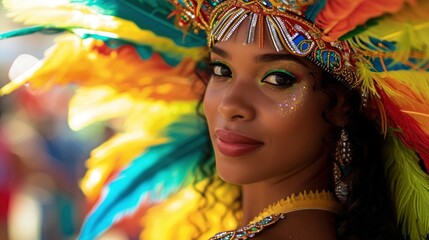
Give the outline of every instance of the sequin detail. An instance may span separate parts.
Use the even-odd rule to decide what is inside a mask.
[[[292,194],[289,198],[283,199],[269,206],[251,221],[247,226],[235,230],[220,232],[208,240],[234,240],[249,239],[254,237],[268,227],[278,222],[278,221],[286,218],[286,214],[291,212],[303,210],[321,210],[336,213],[339,211],[339,206],[333,194],[325,191],[319,192],[305,191],[297,195]]]
[[[259,221],[255,223],[250,224],[244,227],[237,229],[237,230],[221,232],[216,234],[216,235],[209,239],[210,240],[240,240],[249,239],[255,237],[258,233],[262,232],[265,228],[278,222],[278,221],[286,218],[286,214],[280,213],[282,214],[274,214],[266,217]]]

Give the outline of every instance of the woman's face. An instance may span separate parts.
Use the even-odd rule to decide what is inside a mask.
[[[323,120],[322,115],[327,108],[328,96],[320,90],[321,70],[306,59],[292,55],[287,52],[276,52],[267,36],[265,36],[263,48],[259,48],[257,43],[247,45],[243,44],[247,34],[246,27],[240,27],[234,35],[228,41],[216,43],[211,51],[212,77],[207,87],[204,102],[204,110],[207,118],[211,139],[214,147],[218,174],[225,181],[237,184],[248,184],[266,180],[273,180],[285,178],[301,171],[315,161],[326,156],[326,149],[324,140],[330,125]]]

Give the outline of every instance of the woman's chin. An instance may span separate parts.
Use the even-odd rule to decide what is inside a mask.
[[[229,167],[222,167],[222,164],[217,163],[216,167],[218,176],[224,181],[231,184],[238,185],[245,185],[254,183],[259,181],[262,179],[258,179],[258,177],[253,173],[249,173],[245,171],[243,171],[243,169],[239,170]]]

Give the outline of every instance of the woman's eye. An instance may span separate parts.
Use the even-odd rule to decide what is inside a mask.
[[[218,62],[214,62],[216,63],[211,64],[212,75],[218,77],[222,77],[231,78],[232,76],[232,72],[229,67],[224,64]]]
[[[266,74],[262,81],[262,82],[267,83],[276,87],[281,88],[286,88],[292,85],[296,81],[296,77],[292,74],[288,72],[284,71],[274,71],[267,74]]]

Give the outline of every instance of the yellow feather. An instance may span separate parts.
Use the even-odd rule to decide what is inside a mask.
[[[160,138],[151,138],[141,132],[131,132],[126,133],[121,133],[116,135],[92,151],[90,158],[86,161],[87,170],[84,177],[80,182],[80,187],[85,195],[91,200],[95,200],[101,193],[102,189],[106,184],[109,177],[112,174],[122,169],[143,152],[148,147],[156,144],[160,144],[166,141],[166,139]]]
[[[375,73],[369,70],[368,66],[365,63],[361,62],[357,64],[357,69],[360,74],[360,78],[361,84],[360,82],[362,92],[368,93],[368,94],[379,97],[375,85],[374,79]]]
[[[381,89],[400,107],[402,111],[408,114],[420,123],[423,130],[429,134],[429,72],[415,71],[400,71],[378,72],[372,72],[362,63],[361,63],[357,66],[361,75],[361,89],[375,98],[374,101],[378,103],[379,99],[379,95],[377,92],[376,86]],[[386,132],[387,120],[385,110],[379,103],[377,107],[379,109],[381,124],[384,133]]]
[[[428,103],[429,101],[429,72],[417,71],[405,70],[407,71],[391,71],[387,73],[386,74],[401,83],[407,86],[411,89],[422,98],[427,100]]]
[[[372,46],[370,38],[374,38],[397,43],[395,52],[389,54],[395,59],[402,62],[407,61],[411,55],[417,51],[423,53],[423,55],[419,57],[429,58],[429,47],[427,39],[429,39],[429,15],[426,14],[429,12],[429,1],[420,1],[416,6],[408,5],[399,12],[393,15],[386,16],[382,19],[379,19],[376,25],[368,27],[364,32],[360,33],[353,38],[348,40],[350,44],[362,49],[367,49],[369,53],[373,50],[367,46],[379,47],[383,46]]]
[[[68,122],[72,130],[78,131],[93,123],[121,117],[125,116],[132,111],[134,104],[133,100],[128,94],[119,94],[112,88],[105,86],[101,86],[96,88],[86,88],[82,87],[78,89],[76,93],[70,101],[69,108]]]
[[[411,71],[391,71],[389,72],[373,73],[374,80],[381,89],[386,92],[390,99],[396,103],[400,107],[402,112],[406,113],[417,121],[425,132],[429,134],[429,72]]]
[[[204,87],[201,81],[190,80],[194,77],[194,70],[196,62],[190,59],[183,59],[181,63],[175,67],[168,66],[159,55],[154,55],[149,59],[143,61],[134,48],[130,46],[112,51],[107,53],[98,51],[97,48],[103,48],[103,42],[92,39],[82,39],[74,35],[61,35],[56,41],[56,45],[47,51],[46,56],[29,74],[25,73],[18,82],[13,82],[7,85],[0,92],[6,94],[28,82],[34,90],[48,89],[54,85],[77,84],[81,86],[95,86],[102,85],[109,86],[117,91],[126,92],[134,96],[138,96],[143,99],[162,99],[168,101],[189,100],[200,99],[199,95]]]
[[[150,209],[142,220],[143,230],[139,239],[193,239],[204,240],[208,239],[217,233],[229,229],[234,229],[238,226],[238,222],[231,210],[231,206],[234,204],[234,200],[238,197],[240,191],[239,187],[228,184],[220,185],[222,180],[216,178],[214,184],[211,185],[207,192],[206,199],[203,200],[201,196],[196,190],[202,191],[208,183],[207,179],[197,184],[195,187],[191,186],[185,188],[162,203]],[[196,238],[199,234],[197,229],[203,229],[208,231],[206,233]],[[212,208],[205,208],[202,213],[200,207],[205,204]]]
[[[104,86],[100,86],[91,88],[83,87],[79,88],[71,100],[69,107],[69,124],[73,130],[79,130],[91,124],[98,122],[116,118],[121,118],[125,119],[121,131],[143,131],[149,134],[156,134],[181,115],[195,112],[196,106],[198,100],[188,101],[175,101],[169,102],[161,100],[148,100],[129,93],[116,91],[110,87]],[[140,116],[145,116],[144,120]]]
[[[150,101],[142,99],[126,93],[121,93],[109,87],[103,86],[90,88],[84,87],[79,88],[70,103],[69,110],[69,125],[75,130],[79,130],[91,124],[102,121],[111,120],[116,120],[115,129],[118,133],[100,146],[93,150],[86,164],[88,169],[80,184],[83,191],[88,197],[93,200],[99,195],[102,188],[106,183],[110,175],[128,165],[132,160],[143,152],[146,148],[156,144],[162,143],[168,140],[159,133],[183,114],[195,113],[197,101],[184,101],[166,102],[161,100],[155,101]],[[126,147],[127,151],[123,151]]]
[[[175,56],[179,58],[185,56],[196,61],[200,60],[204,56],[206,56],[207,51],[206,47],[195,47],[191,48],[179,46],[170,38],[155,35],[152,31],[140,29],[134,22],[113,16],[99,14],[89,7],[81,4],[72,4],[67,1],[54,1],[50,4],[48,0],[42,1],[37,1],[27,5],[31,1],[19,0],[15,3],[14,1],[8,1],[7,5],[10,11],[7,15],[16,21],[29,25],[44,25],[68,28],[73,28],[75,32],[79,34],[79,28],[86,29],[84,31],[99,35],[126,40],[133,43],[147,45],[151,46],[155,52],[168,52],[170,56]]]

